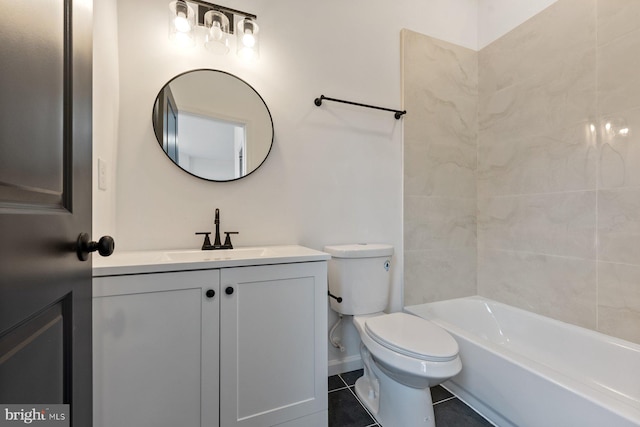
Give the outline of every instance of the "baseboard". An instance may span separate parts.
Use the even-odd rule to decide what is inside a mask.
[[[360,369],[364,367],[360,355],[354,355],[341,359],[333,359],[328,362],[328,375],[331,376]]]

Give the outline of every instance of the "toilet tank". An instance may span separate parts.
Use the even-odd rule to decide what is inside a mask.
[[[328,281],[329,291],[332,295],[343,298],[340,303],[334,298],[330,298],[331,308],[336,312],[347,315],[364,315],[383,311],[388,305],[391,280],[391,257],[393,253],[393,246],[386,244],[350,244],[348,245],[325,246],[324,251],[332,256],[328,263]]]

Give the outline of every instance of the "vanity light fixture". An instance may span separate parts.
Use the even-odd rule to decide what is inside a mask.
[[[231,35],[236,31],[236,50],[238,55],[246,59],[254,59],[258,58],[259,44],[258,36],[259,28],[256,22],[257,16],[253,14],[200,0],[177,0],[171,2],[169,6],[170,11],[169,20],[169,37],[181,45],[191,46],[195,45],[196,32],[203,34],[202,38],[207,49],[218,54],[227,54],[231,49],[232,39]],[[237,25],[234,24],[238,16]]]
[[[194,9],[183,0],[177,0],[171,2],[169,5],[169,38],[177,43],[181,46],[191,46],[195,45],[195,37],[194,33],[195,21],[195,14]]]

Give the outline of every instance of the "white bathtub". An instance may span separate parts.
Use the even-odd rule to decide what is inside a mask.
[[[460,374],[444,384],[448,388],[475,409],[498,426],[531,427],[615,427],[640,426],[640,346],[629,342],[548,318],[480,297],[469,297],[453,300],[405,307],[406,311],[435,322],[453,335],[459,345],[463,368]]]

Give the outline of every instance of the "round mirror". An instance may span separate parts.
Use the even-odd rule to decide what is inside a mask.
[[[187,172],[200,178],[213,181],[229,181],[241,178],[253,172],[264,162],[271,149],[274,134],[271,114],[265,102],[253,87],[235,76],[219,70],[200,69],[180,74],[168,82],[160,91],[154,103],[152,120],[157,141],[167,156],[178,166]]]

